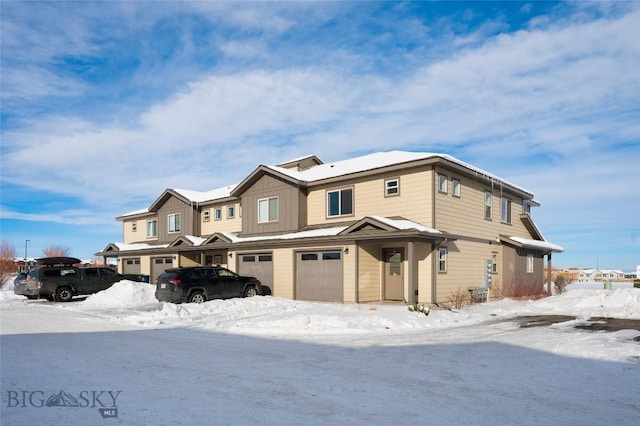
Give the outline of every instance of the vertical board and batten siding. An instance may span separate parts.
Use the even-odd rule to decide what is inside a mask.
[[[304,204],[304,196],[300,189],[287,182],[269,175],[264,175],[242,194],[242,233],[245,235],[253,235],[265,233],[288,232],[297,230],[306,225],[300,222],[300,206]],[[258,223],[258,200],[273,197],[278,197],[278,217],[277,221],[265,223]]]
[[[311,187],[307,199],[307,225],[315,225],[324,224],[375,215],[382,216],[399,216],[431,227],[431,201],[432,175],[430,170],[416,168],[403,171],[396,171],[374,177],[369,176],[360,178],[346,179],[343,182]],[[350,216],[327,217],[327,191],[339,189],[353,187],[353,198],[354,214]],[[399,178],[399,196],[385,196],[385,180]]]
[[[209,221],[204,221],[204,214],[200,212],[201,220],[201,236],[209,236],[217,232],[242,232],[242,219],[240,213],[240,203],[228,204],[217,205],[213,205],[202,207],[202,211],[206,210],[210,211]],[[222,208],[222,220],[214,220],[214,213],[216,208]],[[235,217],[231,219],[227,218],[228,207],[234,206],[235,212]]]
[[[380,256],[381,250],[379,244],[359,244],[358,249],[358,302],[365,302],[380,301],[382,288],[381,277],[381,267]]]
[[[503,295],[508,296],[518,296],[524,293],[529,294],[537,294],[544,290],[545,277],[544,262],[544,255],[540,251],[522,248],[517,248],[505,246],[503,252],[504,264],[502,268],[504,277],[503,288]],[[527,259],[528,255],[532,255],[534,260],[533,273],[527,273]]]
[[[194,210],[193,206],[175,197],[171,197],[157,210],[158,224],[157,222],[158,241],[164,243],[170,243],[180,236],[185,235],[194,235],[194,221],[197,217],[199,221],[199,215]],[[168,234],[168,215],[180,213],[181,231]]]

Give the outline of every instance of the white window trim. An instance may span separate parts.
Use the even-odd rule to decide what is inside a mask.
[[[438,173],[438,192],[442,194],[447,194],[448,192],[448,178],[446,175]]]
[[[277,222],[279,217],[279,197],[274,196],[272,197],[268,197],[262,198],[257,200],[258,223],[270,223]],[[266,200],[267,210],[267,220],[261,220],[260,209],[260,203]],[[274,220],[269,217],[270,212],[270,200],[276,200],[276,216]]]
[[[222,208],[220,207],[218,207],[214,209],[214,221],[215,219],[217,221],[222,220]]]
[[[178,213],[167,214],[167,232],[170,234],[176,233],[180,233],[181,231],[181,215],[182,214]],[[172,216],[174,218],[173,221],[173,230],[171,229],[172,219],[171,221]],[[180,226],[176,226],[177,223]]]
[[[512,222],[512,216],[511,212],[512,208],[512,201],[510,198],[502,196],[501,201],[501,222],[507,224],[511,224]],[[505,217],[506,214],[506,219]]]
[[[461,198],[461,183],[460,179],[454,178],[452,178],[452,196],[457,198]],[[457,192],[456,190],[457,187]]]
[[[235,205],[230,205],[232,206],[227,206],[227,219],[231,219],[235,218],[235,209],[236,211]],[[230,211],[232,212],[230,215]]]
[[[209,222],[210,220],[210,210],[208,209],[203,211],[203,221],[205,222]]]
[[[132,222],[131,225],[131,231],[133,232],[137,232],[137,222]]]
[[[534,272],[534,256],[532,255],[527,255],[527,274],[533,274]]]
[[[492,206],[493,195],[491,191],[487,190],[485,190],[484,201],[483,209],[484,213],[483,212],[485,220],[492,220],[492,215],[493,211]],[[489,209],[489,213],[487,216],[487,206]],[[489,196],[489,198],[487,201],[487,196]]]
[[[439,247],[438,252],[438,273],[447,273],[448,267],[448,249],[445,247]],[[441,267],[444,262],[444,268]]]
[[[147,238],[156,238],[158,234],[157,221],[157,219],[151,219],[146,221],[147,230],[146,231],[147,234],[146,235]],[[155,223],[154,228],[155,233],[154,234],[150,234],[149,231],[149,227],[150,223]]]

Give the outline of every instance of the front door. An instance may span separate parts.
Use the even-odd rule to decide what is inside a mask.
[[[394,249],[383,249],[384,270],[385,300],[396,300],[400,301],[404,300],[404,266],[403,262],[404,258],[404,251],[401,247]]]

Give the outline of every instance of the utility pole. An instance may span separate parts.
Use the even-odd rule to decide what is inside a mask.
[[[30,242],[30,240],[29,239],[25,239],[25,248],[24,265],[24,271],[27,272],[29,268],[28,267],[27,253],[28,242]]]

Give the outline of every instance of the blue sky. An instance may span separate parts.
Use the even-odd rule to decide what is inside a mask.
[[[56,245],[68,246],[72,255],[89,260],[109,243],[122,241],[122,227],[116,216],[151,205],[166,187],[206,191],[240,181],[260,164],[274,164],[311,153],[328,162],[376,151],[403,150],[447,153],[530,190],[542,204],[531,214],[548,241],[563,246],[567,252],[554,256],[555,266],[633,270],[640,261],[640,38],[640,2],[195,2],[1,2],[1,234],[23,256],[25,239],[29,239],[28,257],[39,257],[45,248]]]

